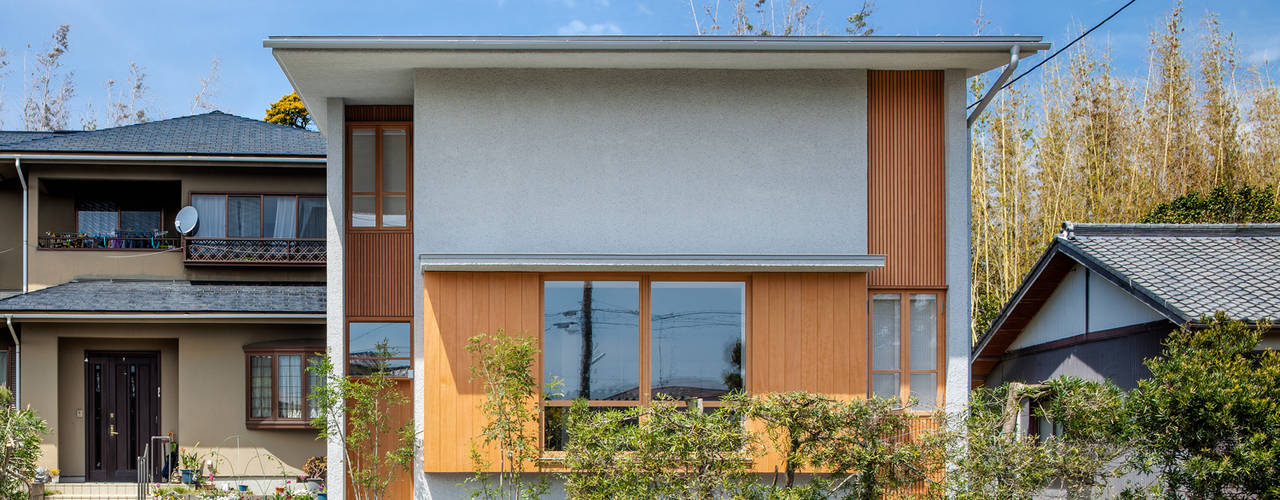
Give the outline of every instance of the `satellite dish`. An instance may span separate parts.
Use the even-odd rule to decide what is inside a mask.
[[[193,206],[186,206],[177,213],[174,224],[177,230],[184,235],[188,235],[194,229],[198,222],[198,214],[196,210]]]

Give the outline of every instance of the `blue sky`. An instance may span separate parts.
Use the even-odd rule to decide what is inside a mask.
[[[291,89],[261,40],[269,35],[562,34],[601,33],[689,35],[695,31],[688,0],[427,0],[396,2],[314,0],[310,1],[142,1],[0,0],[0,46],[9,49],[9,74],[1,80],[4,108],[0,115],[4,129],[19,128],[24,73],[22,60],[45,46],[57,24],[71,24],[71,49],[64,64],[74,71],[78,90],[71,109],[78,116],[91,101],[100,114],[107,101],[103,81],[127,79],[130,60],[145,66],[153,96],[150,107],[167,117],[185,115],[213,56],[222,59],[221,81],[212,100],[224,111],[260,119],[268,104]],[[972,34],[979,6],[990,22],[983,33],[1041,35],[1058,46],[1069,40],[1071,34],[1095,23],[1123,4],[1125,0],[879,0],[872,22],[880,35]],[[1224,2],[1189,0],[1184,3],[1194,32],[1207,8],[1217,9],[1227,29],[1235,32],[1243,60],[1256,63],[1280,57],[1280,35],[1273,27],[1280,18],[1280,2],[1269,0],[1240,0]],[[1151,29],[1174,4],[1174,0],[1141,0],[1089,38],[1111,45],[1116,65],[1127,75],[1141,74],[1146,64],[1146,40]],[[821,17],[821,26],[835,35],[843,32],[843,19],[859,6],[862,0],[813,0],[814,14]],[[715,0],[693,0],[699,9]]]

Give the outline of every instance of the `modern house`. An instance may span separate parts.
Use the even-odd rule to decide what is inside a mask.
[[[461,498],[459,484],[471,470],[470,444],[481,428],[483,389],[468,376],[474,359],[463,349],[468,336],[499,331],[539,338],[538,380],[560,377],[564,394],[541,401],[544,467],[556,468],[565,406],[580,396],[599,408],[641,405],[660,395],[701,398],[713,408],[725,392],[815,391],[839,397],[918,397],[921,409],[964,405],[969,384],[969,139],[966,121],[966,79],[1048,48],[1038,37],[274,37],[265,41],[328,140],[327,205],[329,262],[327,346],[357,372],[374,342],[390,343],[423,442],[412,479],[396,482],[394,498]],[[777,458],[754,457],[756,471],[773,472]],[[329,484],[343,484],[342,468],[330,467]],[[340,443],[329,443],[330,463],[339,463]]]
[[[216,112],[94,131],[47,133],[0,133],[0,281],[7,297],[0,300],[0,357],[6,366],[2,383],[49,422],[51,433],[43,438],[41,466],[60,469],[64,481],[138,481],[138,457],[149,456],[152,475],[161,471],[164,444],[152,437],[172,435],[182,447],[216,453],[220,476],[276,477],[295,475],[307,458],[324,452],[308,425],[306,362],[323,350],[325,308],[324,139],[317,133]],[[175,214],[186,205],[196,207],[200,224],[185,236],[174,229]]]
[[[1111,380],[1124,389],[1136,387],[1138,381],[1150,375],[1142,360],[1160,355],[1164,338],[1175,328],[1202,326],[1202,319],[1220,311],[1235,319],[1253,323],[1280,320],[1280,224],[1215,225],[1109,224],[1066,223],[1015,293],[974,348],[972,362],[973,385],[996,386],[1010,381],[1038,382],[1066,374],[1092,380]],[[1273,329],[1258,348],[1280,348],[1280,329]]]

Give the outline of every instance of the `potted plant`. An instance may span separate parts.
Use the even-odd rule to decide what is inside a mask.
[[[193,484],[199,481],[197,474],[197,470],[201,467],[202,458],[197,451],[199,443],[197,442],[190,453],[184,447],[180,451],[179,457],[181,480],[182,484]]]
[[[327,476],[327,460],[325,457],[313,456],[307,460],[302,469],[306,476],[306,483],[308,491],[319,491],[323,486]]]
[[[327,500],[327,486],[322,485],[320,489],[314,493],[316,493],[315,500]]]
[[[49,468],[50,484],[56,484],[59,482],[60,472],[59,468]]]

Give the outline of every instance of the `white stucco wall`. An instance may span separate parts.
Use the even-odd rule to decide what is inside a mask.
[[[345,226],[344,149],[345,143],[344,104],[342,99],[330,98],[326,106],[326,119],[327,129],[323,131],[327,146],[326,180],[327,202],[326,219],[327,254],[326,279],[326,342],[330,355],[341,361],[346,352],[345,343],[344,271],[345,267]],[[331,437],[327,443],[326,458],[328,464],[342,464],[344,455],[341,441]],[[327,467],[327,484],[342,485],[346,483],[344,467]],[[327,497],[334,500],[344,500],[346,488],[331,488]],[[335,370],[345,374],[346,363],[335,361]]]
[[[1093,332],[1159,320],[1163,318],[1160,314],[1096,273],[1090,273],[1083,266],[1075,265],[1064,278],[1045,303],[1010,346],[1009,351],[1038,345],[1082,334],[1087,330]],[[1086,319],[1086,296],[1088,303],[1088,316]],[[1087,279],[1089,284],[1087,295],[1085,284]]]
[[[415,184],[415,253],[603,253],[866,254],[866,71],[490,70],[419,70],[415,76],[414,120]]]
[[[970,152],[969,133],[966,123],[966,80],[964,70],[945,71],[944,90],[945,141],[945,160],[946,276],[948,287],[946,295],[946,374],[945,405],[948,411],[961,411],[968,403],[970,376],[971,329],[970,324],[970,262],[971,256],[970,223]]]

